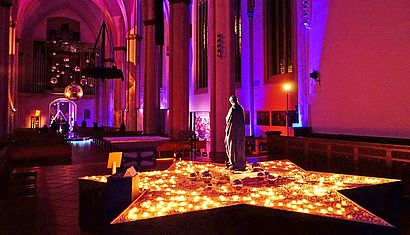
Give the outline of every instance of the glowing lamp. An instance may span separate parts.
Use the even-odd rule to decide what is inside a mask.
[[[286,92],[286,136],[289,136],[289,92],[292,88],[292,85],[289,83],[285,83],[283,86],[283,88]]]
[[[83,77],[80,81],[80,85],[85,86],[88,84],[88,80],[84,78]]]
[[[65,88],[64,93],[65,97],[71,100],[76,100],[80,99],[83,95],[83,90],[80,85],[76,84],[77,83],[72,83]]]
[[[290,89],[292,88],[291,84],[287,83],[283,85],[283,89],[286,91],[292,90]]]
[[[38,117],[40,116],[41,111],[39,110],[35,110],[35,116]]]
[[[59,81],[58,80],[56,77],[53,77],[50,79],[50,83],[55,84]]]

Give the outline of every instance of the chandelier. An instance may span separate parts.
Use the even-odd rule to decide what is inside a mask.
[[[45,44],[49,60],[48,61],[50,69],[49,72],[49,89],[59,88],[60,90],[64,88],[64,94],[66,98],[73,100],[79,99],[85,94],[94,94],[94,90],[95,79],[119,79],[124,80],[123,71],[117,67],[114,58],[106,59],[105,57],[106,27],[105,22],[103,22],[95,43],[91,44],[73,40],[79,40],[79,38],[75,39],[56,40],[58,37],[52,37]],[[112,50],[112,43],[109,37],[107,37],[110,42],[110,49]],[[106,61],[110,61],[111,66],[106,66]],[[101,40],[101,45],[97,46]],[[111,50],[110,55],[113,54]]]
[[[81,86],[75,83],[72,83],[65,88],[64,93],[65,97],[71,100],[76,100],[80,99],[83,95],[83,90]]]
[[[71,100],[76,100],[81,98],[85,94],[94,94],[94,89],[95,79],[84,74],[83,70],[88,67],[94,67],[96,59],[99,55],[95,50],[93,50],[92,44],[75,41],[52,40],[45,43],[48,56],[49,70],[49,88],[52,90],[59,90],[64,89],[64,93],[65,97]]]

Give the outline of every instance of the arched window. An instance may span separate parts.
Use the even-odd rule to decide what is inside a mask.
[[[197,63],[197,73],[196,88],[199,89],[208,87],[208,0],[197,0],[197,20],[196,24],[197,24],[196,40],[197,58],[196,57]]]
[[[293,1],[287,0],[270,0],[266,2],[266,19],[267,17],[266,32],[267,38],[266,42],[267,50],[267,65],[268,73],[267,82],[274,82],[276,78],[290,75],[293,71],[292,28],[292,5]]]
[[[241,80],[241,57],[242,37],[242,32],[241,11],[241,0],[235,0],[234,3],[234,38],[235,42],[234,46],[235,60],[235,72],[234,77],[236,85],[240,86]]]

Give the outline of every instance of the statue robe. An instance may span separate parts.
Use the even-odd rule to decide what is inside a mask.
[[[230,108],[226,117],[225,143],[225,147],[227,156],[227,165],[232,165],[236,169],[244,170],[246,166],[245,151],[245,128],[244,111],[242,105],[236,104]]]

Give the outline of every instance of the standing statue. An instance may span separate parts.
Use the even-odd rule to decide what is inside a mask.
[[[225,146],[227,157],[226,164],[229,169],[234,170],[240,170],[242,171],[246,169],[245,148],[245,128],[244,111],[242,106],[240,105],[236,96],[232,95],[229,99],[229,101],[232,105],[228,112],[226,118],[225,141]]]

